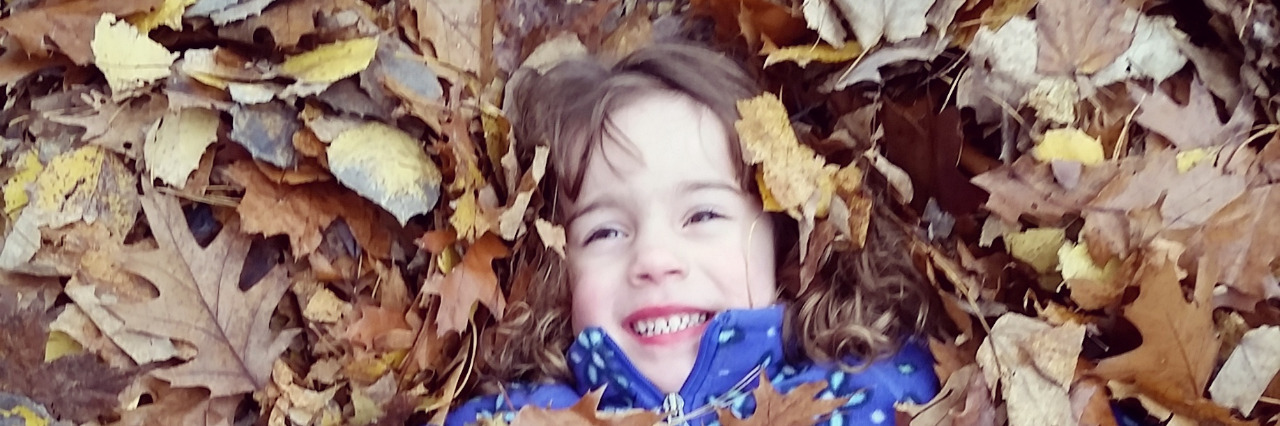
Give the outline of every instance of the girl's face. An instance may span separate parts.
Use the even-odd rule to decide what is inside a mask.
[[[757,198],[741,189],[734,168],[742,159],[731,157],[724,126],[710,109],[681,94],[653,91],[610,113],[614,128],[589,162],[579,196],[569,207],[567,258],[571,273],[573,320],[575,333],[592,326],[600,327],[612,336],[636,367],[663,392],[677,392],[691,371],[707,320],[726,309],[768,306],[775,301],[775,267],[772,225]]]

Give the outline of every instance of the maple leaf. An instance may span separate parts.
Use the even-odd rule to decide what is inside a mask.
[[[211,243],[202,248],[192,235],[177,200],[148,189],[143,198],[143,208],[159,247],[146,251],[128,250],[115,256],[123,269],[149,280],[159,290],[159,297],[141,303],[115,305],[109,308],[133,329],[190,342],[197,348],[198,355],[187,363],[156,371],[155,376],[168,381],[176,387],[207,387],[212,393],[212,397],[228,396],[257,390],[269,382],[273,362],[282,353],[299,330],[288,330],[278,333],[271,331],[270,320],[276,305],[288,287],[285,268],[277,265],[247,291],[240,289],[241,272],[251,242],[240,232],[237,222],[228,222]]]
[[[623,426],[650,426],[660,423],[661,417],[656,413],[646,410],[633,410],[617,413],[602,413],[597,410],[604,388],[589,392],[571,407],[561,410],[553,410],[541,408],[534,405],[526,405],[519,411],[511,424],[515,426],[585,426],[600,425]]]
[[[439,337],[450,331],[459,332],[465,329],[477,302],[484,304],[496,318],[501,319],[504,313],[506,302],[498,285],[496,274],[492,267],[492,260],[510,255],[508,249],[497,236],[487,232],[467,249],[461,262],[443,277],[436,276],[428,279],[424,286],[424,291],[441,296],[441,301],[439,311],[436,318]]]
[[[1125,8],[1120,0],[1040,0],[1036,8],[1037,27],[1040,37],[1039,56],[1036,68],[1038,72],[1048,75],[1070,75],[1076,72],[1090,74],[1108,65],[1129,48],[1134,36],[1133,25],[1124,25]]]
[[[725,408],[717,408],[718,420],[726,426],[814,425],[816,419],[824,418],[849,401],[848,397],[828,399],[814,399],[818,393],[827,387],[827,381],[821,381],[805,383],[794,388],[785,395],[779,393],[766,376],[761,375],[759,386],[751,392],[757,404],[754,413],[745,419],[740,419],[733,415],[731,411]]]
[[[1219,341],[1215,334],[1210,297],[1213,282],[1202,279],[1198,279],[1190,301],[1184,298],[1179,278],[1178,258],[1182,255],[1183,248],[1177,243],[1157,238],[1146,250],[1134,278],[1138,284],[1140,293],[1133,303],[1124,308],[1124,317],[1130,321],[1142,335],[1142,344],[1134,350],[1100,361],[1093,372],[1105,378],[1133,383],[1150,395],[1162,401],[1196,401],[1202,399],[1201,395],[1213,370]]]

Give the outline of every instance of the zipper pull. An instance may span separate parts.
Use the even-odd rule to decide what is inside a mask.
[[[680,424],[686,424],[681,418],[684,417],[684,399],[677,393],[669,393],[664,398],[662,407],[663,412],[667,414],[666,423],[673,425],[678,424],[673,422],[680,419]]]

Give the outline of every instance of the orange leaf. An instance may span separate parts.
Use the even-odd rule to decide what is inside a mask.
[[[436,318],[439,328],[437,334],[441,336],[450,331],[460,332],[465,328],[477,302],[482,303],[496,318],[501,319],[505,309],[506,302],[498,285],[497,278],[491,264],[494,259],[503,258],[509,255],[509,250],[495,234],[486,233],[467,249],[460,264],[442,278],[428,279],[424,286],[424,291],[441,296],[440,308]]]
[[[1183,251],[1181,246],[1165,240],[1156,240],[1145,253],[1145,258],[1134,279],[1140,285],[1140,295],[1124,311],[1125,318],[1132,322],[1142,335],[1142,345],[1135,350],[1100,361],[1094,372],[1103,377],[1133,383],[1144,392],[1163,401],[1201,401],[1209,377],[1213,370],[1219,342],[1216,336],[1212,314],[1211,292],[1212,282],[1199,279],[1190,301],[1184,299],[1177,262]]]
[[[540,425],[555,426],[579,426],[602,425],[625,426],[651,426],[660,422],[661,418],[658,414],[645,410],[634,410],[616,413],[603,413],[596,411],[604,388],[585,394],[575,405],[563,410],[548,410],[531,405],[527,405],[519,411],[511,425],[518,426],[536,426]]]
[[[829,415],[848,401],[848,397],[829,399],[815,399],[814,396],[827,387],[827,381],[811,382],[798,386],[785,395],[779,393],[766,376],[761,375],[760,384],[753,392],[756,402],[755,412],[745,420],[737,418],[729,410],[721,408],[717,410],[720,422],[725,426],[759,426],[782,425],[802,425],[813,424],[819,419]]]

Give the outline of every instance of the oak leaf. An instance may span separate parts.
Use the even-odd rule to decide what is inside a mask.
[[[1212,281],[1198,279],[1190,300],[1184,298],[1180,278],[1181,273],[1177,262],[1183,251],[1182,245],[1167,240],[1157,239],[1146,248],[1134,279],[1138,283],[1140,293],[1133,303],[1124,308],[1124,315],[1142,334],[1142,344],[1134,350],[1100,361],[1094,371],[1104,378],[1132,383],[1148,395],[1163,401],[1199,401],[1213,369],[1219,341],[1215,333],[1211,299]]]
[[[460,332],[465,329],[475,307],[478,302],[487,307],[494,317],[501,319],[504,313],[506,302],[498,285],[497,277],[492,267],[492,260],[510,255],[508,249],[497,236],[487,232],[467,249],[461,262],[443,277],[436,276],[428,279],[423,288],[429,293],[439,295],[441,299],[440,307],[436,317],[439,337],[451,331]]]
[[[177,387],[207,387],[214,398],[255,391],[269,383],[272,365],[299,331],[289,330],[277,333],[269,327],[277,303],[289,286],[283,266],[274,267],[248,290],[241,290],[240,279],[250,242],[239,230],[238,223],[232,221],[205,247],[201,247],[189,230],[186,219],[176,199],[164,196],[149,188],[142,204],[158,247],[148,251],[128,250],[115,256],[122,268],[151,282],[159,292],[159,297],[141,303],[115,305],[110,309],[132,328],[192,343],[198,350],[197,356],[189,362],[157,371],[153,374]]]
[[[1249,127],[1254,121],[1250,99],[1244,98],[1235,108],[1232,115],[1226,123],[1219,121],[1213,98],[1206,86],[1197,78],[1191,82],[1186,106],[1179,104],[1159,89],[1149,92],[1135,86],[1130,86],[1130,95],[1135,101],[1140,102],[1140,107],[1133,119],[1140,125],[1169,139],[1172,144],[1181,149],[1190,149],[1223,145],[1233,146],[1243,141]]]
[[[761,375],[759,385],[752,392],[756,405],[755,412],[745,419],[740,419],[725,408],[717,408],[718,418],[722,425],[731,426],[809,425],[827,417],[835,410],[845,404],[850,399],[846,397],[828,399],[814,397],[821,391],[827,388],[827,381],[820,381],[805,383],[794,388],[784,395],[778,392],[766,376]]]
[[[645,410],[633,410],[615,413],[606,413],[597,411],[600,399],[605,389],[601,388],[584,395],[575,405],[563,410],[552,410],[540,408],[533,405],[527,405],[520,410],[511,424],[515,426],[583,426],[601,425],[622,426],[651,426],[660,423],[661,417],[656,413]]]

